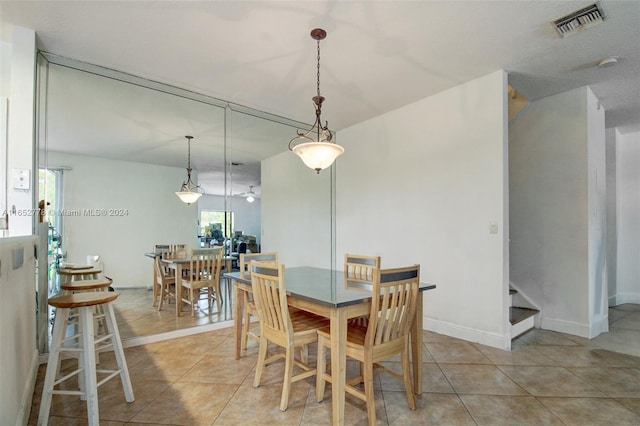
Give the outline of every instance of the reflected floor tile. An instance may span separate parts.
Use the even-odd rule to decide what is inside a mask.
[[[637,343],[640,342],[640,331],[615,328],[610,328],[609,332],[601,334],[592,340],[594,344],[599,347],[607,349],[611,351],[619,352],[637,357],[640,357],[640,345]]]
[[[605,395],[601,392],[563,367],[531,366],[499,366],[500,369],[529,393],[535,396],[594,397],[604,397]]]
[[[227,385],[186,383],[176,383],[162,393],[130,421],[134,422],[162,424],[189,425],[211,425],[232,397],[239,386]]]
[[[585,367],[587,368],[569,368],[569,370],[586,382],[590,384],[610,397],[621,398],[640,398],[640,369],[623,368]]]
[[[234,384],[238,385],[242,384],[252,371],[255,365],[255,360],[250,358],[245,357],[237,360],[233,357],[228,356],[210,355],[205,355],[191,370],[179,379],[178,382],[210,383],[223,384]]]
[[[491,361],[480,352],[472,343],[464,342],[435,342],[431,343],[426,343],[425,346],[433,358],[437,363],[456,363],[479,364],[491,364]]]
[[[470,426],[476,424],[460,399],[457,395],[452,394],[424,393],[416,398],[417,409],[414,411],[410,410],[408,404],[406,396],[403,392],[396,392],[384,391],[384,400],[389,420],[389,425],[443,425]]]
[[[281,385],[262,385],[257,388],[244,385],[238,387],[227,404],[213,424],[230,425],[272,424],[277,425],[300,425],[302,417],[311,387],[306,382],[296,382],[291,385],[288,409],[284,412],[279,410],[281,391]]]
[[[529,346],[525,347],[516,347],[511,351],[503,350],[479,344],[472,344],[495,365],[557,365],[554,361],[544,355],[534,347]]]
[[[146,380],[154,380],[162,379],[170,381],[174,381],[182,376],[186,373],[202,359],[203,355],[183,354],[176,352],[170,352],[168,353],[150,353],[146,360],[140,362],[129,368],[130,374]]]
[[[589,425],[607,425],[614,424],[618,426],[628,425],[633,426],[640,424],[640,416],[630,410],[613,399],[587,398],[538,398],[538,400],[567,425],[574,425],[578,426]]]
[[[427,363],[423,363],[422,386],[422,392],[439,393],[453,393],[455,392],[437,364]],[[385,391],[397,391],[404,392],[404,385],[402,381],[393,377],[388,374],[382,374],[378,377],[380,378],[381,388]],[[401,372],[401,367],[400,363],[381,362],[381,364],[399,373]]]
[[[302,419],[301,425],[332,425],[332,405],[331,384],[327,383],[325,389],[324,399],[321,403],[316,401],[315,387],[311,386],[309,395]],[[364,426],[368,425],[368,419],[366,403],[356,397],[346,394],[345,400],[344,425]],[[387,417],[388,406],[386,406],[387,401],[383,398],[383,394],[379,389],[374,389],[374,394],[376,409],[376,424],[380,425],[384,425],[388,424]]]
[[[529,425],[533,426],[542,425],[562,425],[563,423],[548,409],[533,397],[529,396],[494,396],[472,395],[460,395],[461,399],[478,425]]]
[[[569,346],[579,344],[569,338],[568,335],[552,331],[539,329],[532,329],[532,330],[519,337],[513,342],[513,346],[540,345],[555,345],[553,346],[565,345]]]
[[[562,366],[585,367],[593,366],[614,367],[621,367],[626,365],[623,362],[617,359],[606,356],[605,352],[601,351],[594,347],[574,346],[570,347],[564,346],[542,346],[536,349],[542,354],[552,360],[558,365]]]
[[[619,402],[619,403],[623,405],[632,411],[636,414],[640,416],[640,399],[631,399],[621,398],[615,400]]]
[[[610,328],[618,328],[632,330],[640,331],[640,312],[632,312],[620,319],[610,324]]]
[[[458,394],[480,394],[503,395],[517,395],[526,394],[525,390],[523,389],[510,378],[496,367],[492,365],[464,365],[442,364],[440,366],[444,374]]]

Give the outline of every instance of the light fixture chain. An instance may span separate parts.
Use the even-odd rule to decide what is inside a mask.
[[[191,167],[190,166],[190,138],[188,138],[188,172],[190,176]]]
[[[317,95],[319,99],[320,97],[320,40],[317,40]]]

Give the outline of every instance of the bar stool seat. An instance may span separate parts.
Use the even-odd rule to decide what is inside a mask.
[[[98,291],[90,292],[82,292],[57,296],[49,299],[48,304],[56,308],[51,347],[46,372],[38,421],[38,425],[47,425],[53,394],[78,395],[87,403],[88,424],[99,426],[99,413],[97,388],[109,380],[119,375],[122,383],[126,402],[134,402],[134,395],[112,303],[118,296],[117,292]],[[96,370],[96,351],[109,346],[113,347],[118,370]],[[79,353],[78,369],[58,379],[60,364],[60,355],[63,352]],[[107,334],[96,338],[93,325],[95,306],[103,306],[107,330]],[[79,313],[78,333],[65,337],[69,316],[72,308]],[[55,389],[59,384],[77,375],[80,391]],[[108,343],[100,348],[95,346],[104,342]],[[98,374],[102,376],[98,383]]]
[[[98,275],[102,273],[102,270],[94,268],[86,269],[69,269],[59,268],[57,271],[61,282],[75,281],[80,280],[93,279],[97,279]]]
[[[83,269],[92,269],[94,265],[90,265],[66,263],[67,264],[62,264],[60,265],[60,269],[78,270]]]
[[[99,279],[94,279],[75,281],[70,281],[60,284],[61,295],[85,291],[106,291],[113,281],[107,278],[97,278]]]

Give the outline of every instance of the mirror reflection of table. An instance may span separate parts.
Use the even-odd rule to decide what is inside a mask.
[[[344,424],[346,364],[347,319],[368,315],[370,311],[372,295],[370,286],[360,283],[345,281],[344,272],[312,267],[294,267],[285,269],[285,285],[289,305],[330,319],[331,339],[331,360],[333,424]],[[422,360],[423,292],[437,287],[432,284],[420,283],[415,316],[411,331],[411,356],[414,393],[421,394]],[[237,360],[242,355],[241,340],[243,313],[243,292],[252,292],[250,277],[239,272],[224,273],[228,287],[232,282],[234,286],[234,307],[233,311],[235,340],[235,355]]]
[[[188,258],[177,258],[161,259],[161,262],[166,265],[171,269],[175,271],[176,287],[175,291],[176,295],[176,316],[180,316],[182,309],[182,288],[181,281],[184,269],[187,269],[192,259]],[[231,271],[231,264],[234,258],[231,256],[224,256],[223,258],[225,271]],[[145,253],[146,256],[154,253]],[[216,295],[216,297],[220,297],[223,295]],[[223,298],[220,303],[224,303]],[[156,255],[152,256],[155,258]],[[228,293],[230,293],[229,289]]]

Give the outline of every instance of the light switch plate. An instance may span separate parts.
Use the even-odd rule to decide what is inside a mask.
[[[30,190],[30,169],[13,169],[13,188],[21,190]]]

